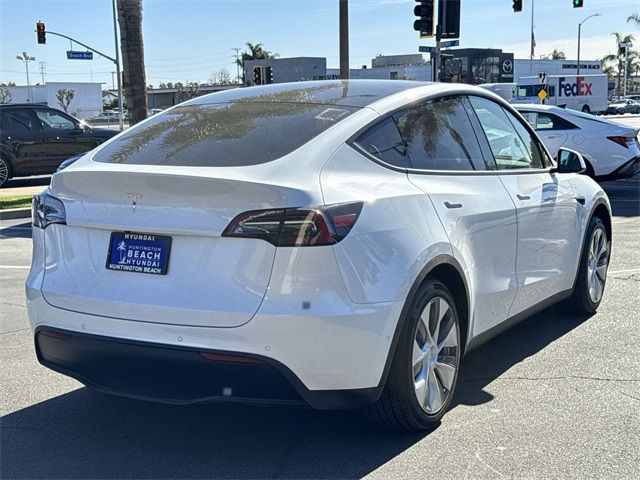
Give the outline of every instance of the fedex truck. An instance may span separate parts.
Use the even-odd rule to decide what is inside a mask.
[[[605,74],[583,75],[551,75],[547,76],[542,74],[537,76],[522,77],[518,80],[511,103],[541,103],[539,92],[544,89],[548,95],[542,103],[589,113],[598,114],[606,112],[608,104],[607,98],[608,90],[608,78]]]

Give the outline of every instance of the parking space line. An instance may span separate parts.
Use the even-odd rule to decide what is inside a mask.
[[[31,267],[29,266],[24,266],[6,265],[0,265],[0,268],[7,269],[28,269]]]

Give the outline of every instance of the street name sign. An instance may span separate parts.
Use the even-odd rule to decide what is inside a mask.
[[[435,52],[436,48],[437,47],[429,46],[419,46],[419,52],[427,53],[431,53]]]
[[[90,60],[93,60],[93,52],[89,51],[68,51],[66,53],[67,55],[67,59]]]
[[[452,47],[459,46],[459,40],[452,40],[454,41],[449,41],[441,42],[441,44],[440,44],[442,48],[448,48]]]

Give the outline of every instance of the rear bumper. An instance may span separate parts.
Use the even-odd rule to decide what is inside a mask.
[[[107,393],[132,398],[172,404],[223,403],[230,402],[256,404],[308,405],[318,409],[347,409],[360,408],[377,400],[382,387],[364,389],[311,391],[285,366],[267,357],[126,340],[87,334],[40,326],[35,332],[35,346],[38,361],[47,367],[76,379],[88,386]]]
[[[612,180],[624,178],[629,178],[634,176],[640,173],[640,155],[637,155],[626,162],[608,175],[598,176],[598,180],[602,181],[605,180]]]

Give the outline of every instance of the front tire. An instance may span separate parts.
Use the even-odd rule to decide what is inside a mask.
[[[402,328],[385,387],[378,401],[368,409],[368,417],[379,425],[389,428],[408,431],[424,431],[434,428],[446,412],[451,402],[457,382],[462,350],[459,321],[454,299],[445,285],[438,281],[429,279],[421,286],[413,299]]]
[[[574,313],[591,315],[596,312],[602,300],[606,283],[606,278],[610,255],[611,245],[607,235],[606,229],[601,219],[596,216],[590,220],[589,226],[581,257],[577,279],[572,295],[567,301],[567,307]]]

